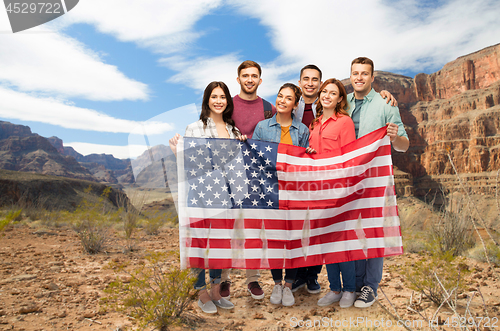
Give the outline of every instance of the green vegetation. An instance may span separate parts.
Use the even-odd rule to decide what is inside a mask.
[[[3,220],[0,220],[0,232],[10,224],[12,223],[19,222],[22,218],[22,209],[17,209],[19,210],[15,210],[9,211]]]
[[[84,198],[76,210],[72,214],[73,220],[72,225],[80,240],[83,248],[88,254],[95,254],[103,250],[105,246],[110,239],[109,231],[113,224],[117,223],[119,220],[119,211],[114,211],[112,207],[107,202],[107,198],[112,188],[107,187],[103,192],[99,198],[91,200],[86,198]],[[84,192],[91,193],[91,187],[90,187]]]
[[[448,203],[442,208],[439,219],[434,222],[430,228],[431,243],[436,246],[440,253],[444,254],[449,252],[454,256],[459,256],[474,246],[474,239],[472,233],[472,227],[473,221],[471,215],[466,211],[465,200],[455,198],[450,193]]]
[[[112,307],[128,313],[138,321],[141,328],[154,327],[159,330],[167,330],[171,326],[179,323],[191,300],[195,279],[191,274],[189,269],[181,270],[176,266],[170,266],[165,262],[170,254],[177,254],[173,253],[152,253],[146,256],[146,263],[129,273],[130,281],[125,282],[118,277],[115,282],[111,283],[105,291],[109,296],[104,300]],[[113,265],[115,272],[124,272],[126,265]]]
[[[439,305],[446,301],[449,297],[445,293],[451,293],[455,296],[465,290],[466,283],[464,277],[468,272],[468,267],[462,258],[455,258],[451,252],[441,253],[434,248],[430,256],[404,268],[403,273],[408,287],[421,293],[433,302]]]

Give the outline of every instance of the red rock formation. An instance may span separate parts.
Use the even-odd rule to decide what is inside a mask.
[[[415,91],[418,101],[431,101],[437,99],[449,99],[466,91],[478,89],[485,89],[497,82],[500,78],[500,44],[498,44],[459,58],[447,64],[439,71],[430,75],[424,74],[418,74],[415,78]]]

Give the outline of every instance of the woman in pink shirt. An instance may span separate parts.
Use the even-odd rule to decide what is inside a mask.
[[[348,114],[346,110],[348,106],[347,99],[347,94],[343,85],[339,80],[333,78],[325,81],[320,88],[320,93],[317,101],[316,114],[316,118],[311,122],[310,129],[309,147],[305,150],[310,153],[322,153],[338,149],[356,139],[354,123]],[[318,306],[326,306],[339,301],[340,307],[345,308],[352,306],[356,298],[355,293],[355,264],[353,260],[348,262],[334,263],[326,265],[330,287],[330,291],[324,296],[318,300]],[[340,279],[340,274],[342,274],[342,285]]]
[[[356,139],[355,135],[354,124],[346,111],[348,104],[346,99],[347,95],[343,84],[337,79],[332,78],[325,81],[320,88],[320,93],[317,102],[316,117],[312,122],[310,126],[309,148],[307,152],[313,152],[321,153],[333,150],[338,149]]]

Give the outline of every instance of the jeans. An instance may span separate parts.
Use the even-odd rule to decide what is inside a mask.
[[[260,271],[257,269],[246,269],[246,285],[247,285],[252,282],[258,281],[260,277]],[[230,281],[229,277],[231,269],[223,269],[222,272],[222,277],[221,275],[222,282],[229,281]]]
[[[202,290],[206,288],[205,271],[205,269],[195,268],[192,269],[193,274],[198,275],[198,279],[194,285],[195,290]],[[219,284],[221,280],[221,276],[222,270],[220,269],[211,269],[209,270],[210,282],[214,284]]]
[[[291,269],[285,269],[285,282],[288,283],[292,283],[295,281],[297,273],[298,268],[295,268]],[[274,281],[277,282],[281,282],[283,278],[283,273],[282,269],[271,269],[271,273]]]
[[[330,290],[338,292],[342,291],[347,292],[354,292],[356,288],[356,278],[355,261],[350,261],[346,262],[327,264],[326,268],[330,285]],[[340,273],[342,273],[342,285],[340,278]]]
[[[316,280],[318,279],[318,275],[321,271],[322,269],[322,265],[317,265],[319,266],[313,266],[298,268],[297,276],[296,279],[300,279],[304,281],[312,280]]]
[[[370,258],[372,259],[360,260],[355,261],[356,277],[356,291],[360,291],[363,286],[370,286],[374,292],[375,297],[377,293],[378,286],[382,278],[383,266],[383,258]]]

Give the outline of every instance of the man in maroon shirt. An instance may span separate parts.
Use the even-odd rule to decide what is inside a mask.
[[[235,126],[239,129],[242,134],[251,138],[254,130],[258,122],[271,117],[276,111],[275,107],[270,103],[257,95],[258,86],[262,83],[261,75],[262,71],[260,65],[253,61],[247,60],[240,64],[238,68],[238,74],[237,81],[241,86],[239,95],[233,96],[234,109],[232,118],[235,122]]]
[[[265,119],[272,117],[276,111],[275,107],[270,103],[257,95],[258,86],[262,83],[261,75],[262,71],[260,65],[253,61],[247,60],[240,64],[238,68],[238,74],[237,81],[241,87],[239,95],[233,97],[234,110],[231,118],[235,121],[235,125],[240,131],[244,135],[251,138],[257,123]],[[259,270],[246,269],[246,273],[248,290],[254,299],[264,299],[264,293],[258,281],[260,275]],[[221,293],[222,297],[228,299],[230,295],[230,289],[229,270],[225,269],[222,273]]]

